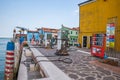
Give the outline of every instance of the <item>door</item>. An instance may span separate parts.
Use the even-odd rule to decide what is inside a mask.
[[[83,47],[87,47],[87,36],[83,36]]]
[[[92,36],[90,36],[90,49],[92,45]]]

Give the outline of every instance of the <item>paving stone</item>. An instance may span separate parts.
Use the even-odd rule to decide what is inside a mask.
[[[82,73],[78,73],[79,76],[84,77],[89,75]]]
[[[114,73],[113,72],[113,76],[114,76],[118,78],[120,78],[120,74]]]
[[[96,80],[102,80],[100,79],[96,78],[98,79]]]
[[[92,72],[90,71],[82,71],[82,73],[86,74],[90,74]]]
[[[94,76],[95,78],[96,74],[86,73],[90,76]]]
[[[100,74],[97,72],[92,72],[92,73],[96,74]]]
[[[111,72],[106,70],[104,70],[103,73],[105,73],[107,75],[111,75]]]
[[[113,75],[120,75],[120,74],[116,73],[113,73]]]
[[[117,78],[117,80],[120,80],[120,78]]]
[[[77,71],[70,69],[72,70],[65,70],[71,72],[76,73]]]
[[[79,78],[81,79],[77,79],[80,80],[85,80],[83,78]]]
[[[102,73],[98,73],[102,76],[105,76],[105,74],[101,72]]]
[[[113,73],[112,75],[112,71],[108,71],[104,69],[104,65],[102,69],[102,67],[98,67],[93,65],[89,63],[89,61],[98,60],[99,60],[99,59],[95,57],[91,57],[88,55],[77,51],[73,51],[68,53],[71,55],[67,56],[61,58],[70,57],[73,61],[73,63],[69,64],[68,64],[61,62],[52,62],[68,75],[75,80],[104,80],[102,79],[107,80],[115,80],[115,79],[119,80],[120,79],[119,75],[120,76],[119,74],[118,74]],[[40,52],[44,54],[42,55],[54,56],[55,54],[53,53],[57,50],[55,49],[48,49],[50,50],[40,48],[40,49],[37,50],[42,51]],[[51,58],[47,58],[51,60],[52,59],[58,59],[58,56],[57,58],[53,57]]]
[[[95,69],[96,67],[92,65],[89,65],[90,70],[91,69]]]
[[[93,77],[86,77],[86,80],[97,80]]]
[[[88,69],[89,69],[89,67],[83,67],[81,68]]]
[[[112,77],[104,77],[103,80],[116,80]]]
[[[107,75],[111,75],[111,72],[103,69],[104,68],[97,67],[99,68],[95,69]]]
[[[100,67],[96,67],[96,70],[103,71],[104,69]]]
[[[102,78],[102,76],[101,75],[97,75],[97,78]]]
[[[113,75],[115,76],[120,78],[120,75]]]
[[[86,66],[86,64],[80,64],[77,66]]]
[[[83,71],[87,71],[88,72],[93,70],[86,68],[88,69],[80,69]]]
[[[70,77],[74,79],[78,79],[78,76],[75,74],[69,74]]]

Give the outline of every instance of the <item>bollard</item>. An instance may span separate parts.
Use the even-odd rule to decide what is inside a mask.
[[[105,53],[104,55],[104,59],[107,59],[108,57]]]
[[[5,66],[5,79],[3,80],[13,80],[14,68],[14,49],[15,47],[14,42],[10,41],[12,42],[8,42],[7,45],[6,57]]]

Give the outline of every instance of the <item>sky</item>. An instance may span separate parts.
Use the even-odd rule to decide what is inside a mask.
[[[62,23],[63,25],[71,28],[74,27],[78,27],[79,25],[79,8],[78,4],[85,1],[86,0],[0,0],[0,37],[12,37],[13,33],[13,29],[17,27],[16,26],[24,27],[30,30],[36,30],[34,29],[44,27],[49,28],[53,28],[57,29],[61,28]]]

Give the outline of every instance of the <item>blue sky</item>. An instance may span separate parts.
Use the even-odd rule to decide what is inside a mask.
[[[37,28],[43,27],[54,28],[58,28],[58,30],[61,26],[61,24],[62,24],[69,27],[78,27],[79,25],[79,9],[78,4],[86,0],[0,0],[0,33],[0,37],[12,37],[12,33],[13,29],[17,26],[19,26],[27,28],[31,30]]]

